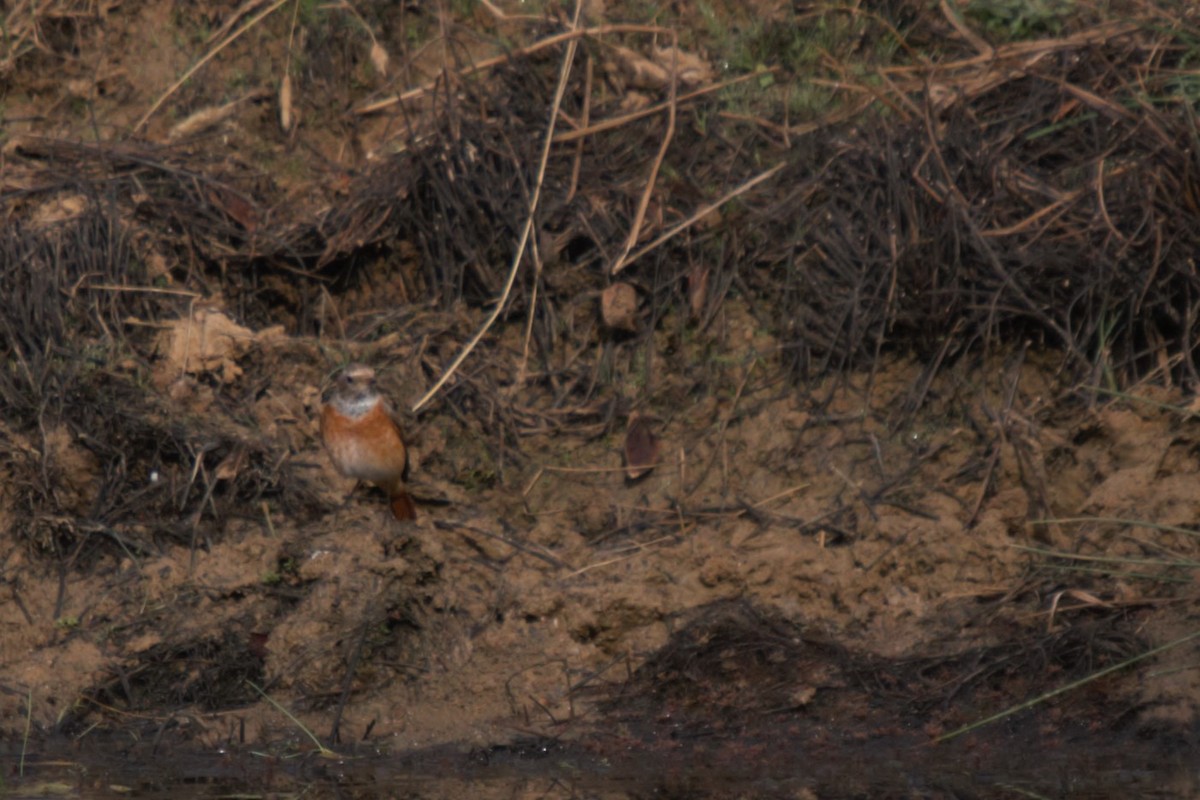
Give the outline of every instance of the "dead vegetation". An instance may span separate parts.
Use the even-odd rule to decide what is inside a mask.
[[[908,466],[884,470],[875,430],[853,443],[880,462],[880,481],[820,516],[779,515],[729,493],[724,435],[740,419],[798,392],[810,406],[797,429],[837,428],[831,396],[811,391],[819,379],[868,375],[865,396],[886,358],[916,355],[922,369],[881,423],[880,438],[904,428],[939,399],[930,387],[952,367],[970,371],[1007,357],[1015,377],[1032,353],[1058,375],[1051,397],[1085,399],[1142,382],[1194,390],[1200,316],[1194,54],[1200,20],[1147,4],[1130,4],[1117,24],[1084,11],[1054,38],[989,43],[948,8],[900,1],[836,10],[897,47],[892,61],[863,68],[852,51],[826,53],[819,77],[762,70],[755,81],[820,81],[840,104],[836,112],[800,122],[773,99],[743,114],[686,43],[664,49],[667,30],[552,14],[525,29],[526,42],[487,61],[458,40],[433,78],[409,92],[360,91],[337,114],[337,133],[386,121],[349,168],[303,138],[318,178],[299,192],[268,166],[215,145],[205,125],[194,135],[147,115],[118,133],[14,130],[4,144],[0,193],[0,403],[0,519],[6,527],[0,577],[19,598],[19,579],[3,558],[66,575],[137,567],[173,546],[207,551],[255,527],[321,525],[335,506],[312,473],[313,440],[303,427],[325,374],[350,356],[381,362],[401,375],[409,404],[446,379],[431,408],[449,422],[426,430],[430,480],[491,492],[502,531],[470,540],[482,601],[439,597],[440,567],[389,562],[343,639],[323,628],[308,660],[265,659],[259,640],[174,629],[89,684],[89,707],[55,723],[75,731],[92,709],[196,706],[208,712],[253,702],[245,683],[286,662],[280,686],[338,719],[372,656],[380,686],[413,672],[400,662],[446,619],[503,614],[497,549],[507,543],[553,572],[568,567],[542,543],[528,545],[507,518],[537,518],[516,486],[533,440],[592,445],[629,428],[625,471],[635,481],[677,453],[660,444],[656,426],[680,425],[684,400],[719,394],[726,407],[695,435],[713,446],[669,504],[591,523],[588,547],[674,541],[709,520],[740,520],[820,537],[821,548],[852,542],[860,520],[888,504],[933,517],[903,495],[941,450],[910,448]],[[668,702],[734,717],[796,712],[819,687],[841,685],[832,644],[810,663],[791,622],[743,605],[683,629],[632,672],[617,707],[653,694],[657,714]],[[1014,376],[1002,407],[964,422],[987,445],[953,478],[978,480],[966,527],[975,525],[1002,455],[1018,461],[1028,521],[1054,512],[1035,424],[1051,402],[1022,404]],[[16,4],[10,11],[0,86],[56,58],[112,20],[102,3],[74,16],[68,3]],[[325,585],[280,549],[269,587],[241,584],[233,594],[269,598],[275,614]],[[731,298],[749,311],[772,345],[732,366],[720,360],[734,315]],[[1012,652],[983,648],[942,663],[973,680],[1018,673]],[[242,109],[273,100],[311,120],[338,92],[309,84],[301,100],[258,91]],[[303,131],[258,116],[234,136],[269,139],[290,155]],[[1091,640],[1049,643],[1036,672],[1092,658]],[[188,111],[208,98],[195,88],[155,95]],[[268,615],[260,608],[222,618],[259,635]],[[720,672],[721,682],[671,694],[700,671]],[[391,69],[373,32],[367,59],[380,74]],[[212,40],[246,49],[228,18]],[[82,93],[96,109],[109,76],[95,77]],[[753,704],[730,699],[748,681],[759,685]],[[326,78],[350,87],[356,64]],[[1103,640],[1124,653],[1133,649],[1122,633]],[[574,63],[559,62],[568,41],[580,44]],[[245,112],[223,105],[218,126]],[[772,373],[749,382],[761,358]],[[700,490],[721,483],[721,503]],[[370,638],[382,626],[402,641]],[[951,695],[969,680],[946,677]],[[525,255],[513,253],[531,224]]]

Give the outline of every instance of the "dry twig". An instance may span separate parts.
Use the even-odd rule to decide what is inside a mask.
[[[517,275],[532,229],[553,141],[553,135],[571,67],[576,53],[578,40],[574,38],[568,38],[557,87],[551,109],[541,157],[527,216],[502,293],[496,300],[492,312],[485,322],[429,391],[412,406],[413,413],[417,412],[437,393],[474,349],[505,308]],[[584,0],[577,0],[572,26],[577,26]]]

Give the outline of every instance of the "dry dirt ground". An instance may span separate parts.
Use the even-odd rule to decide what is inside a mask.
[[[211,744],[276,738],[293,724],[240,683],[253,678],[315,732],[326,733],[342,701],[341,730],[406,749],[449,741],[490,744],[533,733],[553,734],[592,713],[586,687],[617,685],[715,602],[741,600],[798,624],[807,636],[898,660],[998,644],[1031,629],[1062,630],[1122,607],[1128,628],[1152,644],[1189,632],[1189,603],[1155,599],[1132,580],[1113,580],[1105,593],[1070,571],[1048,568],[1034,549],[1156,560],[1191,552],[1195,535],[1114,524],[1036,524],[1046,517],[1134,518],[1179,527],[1193,521],[1197,504],[1195,433],[1170,413],[1142,403],[1090,409],[1056,398],[1047,372],[1032,363],[1006,370],[973,365],[930,386],[942,409],[896,430],[887,421],[910,397],[920,366],[903,360],[802,392],[774,378],[770,337],[752,335],[732,303],[721,347],[742,377],[722,390],[658,407],[661,465],[633,484],[621,470],[620,437],[531,436],[521,443],[522,465],[495,476],[450,421],[431,413],[415,425],[414,485],[424,502],[415,525],[391,520],[384,497],[360,491],[339,506],[353,484],[335,473],[320,446],[316,418],[320,386],[329,370],[311,346],[277,334],[249,344],[273,378],[249,412],[264,435],[278,437],[334,509],[301,526],[265,504],[229,521],[220,541],[163,547],[154,558],[113,558],[81,573],[46,564],[9,536],[3,556],[7,601],[0,607],[5,683],[2,718],[10,732],[20,729],[30,708],[35,726],[49,731],[73,716],[120,727],[125,713],[101,699],[121,697],[137,708],[157,695],[233,698],[234,708],[178,707],[151,717]],[[1188,654],[1164,657],[1153,674],[1117,687],[1144,723],[1191,723],[1197,690]],[[50,462],[82,505],[99,486],[87,453],[63,425],[21,446],[53,448]],[[795,709],[846,681],[833,667],[814,671],[789,689]],[[398,368],[384,372],[385,385],[402,401],[415,395]],[[1144,391],[1157,402],[1182,399],[1168,391]]]
[[[391,520],[383,497],[335,474],[320,444],[316,421],[320,394],[335,367],[351,358],[372,363],[399,406],[406,409],[432,385],[404,331],[382,337],[299,336],[285,326],[254,329],[216,296],[161,334],[149,355],[115,366],[180,415],[216,415],[285,450],[289,474],[319,501],[304,508],[265,500],[216,520],[202,507],[190,541],[162,541],[154,554],[116,552],[81,568],[40,550],[11,479],[15,458],[0,464],[0,623],[0,730],[86,733],[96,728],[175,736],[208,744],[275,741],[304,746],[297,721],[319,735],[406,750],[450,741],[489,745],[535,735],[556,736],[612,714],[612,698],[644,678],[703,683],[663,655],[718,634],[723,620],[757,620],[796,647],[809,640],[855,655],[819,660],[770,690],[789,713],[801,716],[825,694],[864,684],[845,667],[848,658],[877,680],[916,664],[949,663],[1017,643],[1027,652],[1076,632],[1083,643],[1069,657],[1012,658],[986,694],[964,705],[909,705],[905,723],[929,737],[1194,630],[1195,521],[1200,512],[1200,433],[1183,391],[1160,380],[1114,399],[1059,384],[1055,354],[1013,347],[1006,358],[964,360],[926,380],[927,366],[897,354],[883,355],[873,368],[799,384],[782,370],[780,348],[743,297],[729,296],[708,328],[680,341],[681,322],[668,318],[636,348],[600,330],[587,346],[605,354],[600,425],[530,427],[514,443],[438,404],[406,420],[413,440],[412,475],[421,515],[414,525]],[[88,25],[65,18],[43,21],[40,61],[10,64],[4,107],[9,134],[82,135],[131,127],[204,48],[166,2],[92,3]],[[385,122],[368,117],[351,133],[312,98],[297,145],[278,132],[275,110],[254,92],[271,78],[265,61],[246,53],[218,63],[188,90],[243,84],[250,99],[206,146],[233,151],[275,173],[297,206],[338,194],[326,172],[314,177],[307,153],[350,169],[371,152]],[[1200,696],[1194,647],[1184,646],[1103,682],[1105,697],[1064,700],[1059,712],[1102,728],[1119,723],[1143,731],[1192,729]],[[24,453],[54,475],[61,505],[84,513],[103,489],[104,474],[68,419],[48,419],[40,430],[0,426],[9,453]],[[658,466],[634,482],[622,470],[622,436],[631,407],[648,416],[659,443]],[[475,358],[516,363],[522,358],[524,319],[503,320]],[[483,323],[484,310],[442,312],[462,341]],[[391,287],[383,280],[354,300],[386,319]],[[749,672],[723,676],[731,694],[766,691]],[[227,7],[208,2],[185,22],[219,24]],[[143,133],[165,141],[171,121],[158,115]],[[77,55],[64,59],[53,34],[72,38]],[[182,474],[141,476],[146,483],[196,479]],[[652,720],[669,719],[671,698],[659,699]],[[766,671],[773,651],[757,641]],[[359,81],[378,80],[361,62]]]

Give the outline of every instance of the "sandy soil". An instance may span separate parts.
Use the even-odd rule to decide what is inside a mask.
[[[463,478],[487,469],[452,444],[464,434],[436,412],[421,419],[413,468],[417,497],[427,500],[415,525],[391,520],[383,496],[361,490],[340,506],[351,483],[334,472],[319,444],[315,415],[324,364],[296,362],[296,345],[284,336],[259,342],[261,363],[279,362],[257,414],[263,430],[281,438],[334,509],[302,525],[268,504],[228,522],[220,541],[164,547],[154,559],[119,558],[65,574],[15,542],[11,508],[3,567],[9,601],[0,606],[6,687],[1,715],[11,731],[21,727],[30,702],[34,724],[47,731],[73,717],[120,726],[124,712],[99,700],[122,695],[133,708],[169,699],[186,705],[152,715],[210,743],[277,736],[293,725],[240,683],[254,680],[314,731],[326,733],[344,694],[343,736],[370,736],[406,749],[448,741],[490,744],[533,732],[552,734],[595,713],[583,687],[616,685],[713,603],[742,599],[860,652],[900,659],[996,643],[1032,626],[1062,628],[1095,611],[1123,606],[1147,642],[1160,643],[1187,631],[1186,615],[1120,580],[1103,593],[1060,570],[1047,570],[1032,549],[1135,558],[1190,551],[1195,536],[1111,524],[1039,525],[1042,516],[1149,519],[1184,526],[1197,511],[1195,444],[1168,413],[1155,409],[1056,407],[1035,416],[1062,418],[1058,424],[1030,422],[1050,383],[1036,365],[1000,374],[1017,383],[1019,400],[1005,420],[988,420],[989,395],[982,367],[931,389],[947,398],[944,411],[920,416],[916,425],[889,431],[887,417],[909,394],[918,365],[896,360],[878,373],[869,392],[865,375],[800,392],[772,378],[771,341],[743,336],[733,323],[725,352],[744,367],[736,387],[659,410],[662,464],[639,482],[628,482],[620,468],[619,438],[531,437],[520,445],[523,464],[482,488]],[[1197,687],[1187,671],[1171,670],[1169,657],[1154,676],[1128,687],[1147,722],[1190,723]],[[62,490],[86,496],[99,488],[84,449],[63,429],[46,436],[54,466],[75,478]],[[233,708],[186,707],[188,696],[225,698]],[[797,692],[841,686],[832,675],[798,688]],[[399,398],[414,394],[384,373]]]

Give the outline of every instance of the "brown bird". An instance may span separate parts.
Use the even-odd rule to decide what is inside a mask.
[[[411,520],[417,518],[415,506],[405,487],[407,472],[407,453],[400,426],[390,401],[377,390],[374,370],[362,364],[351,364],[344,368],[323,396],[320,423],[322,439],[335,467],[342,475],[374,483],[389,495],[392,514],[399,520]]]

